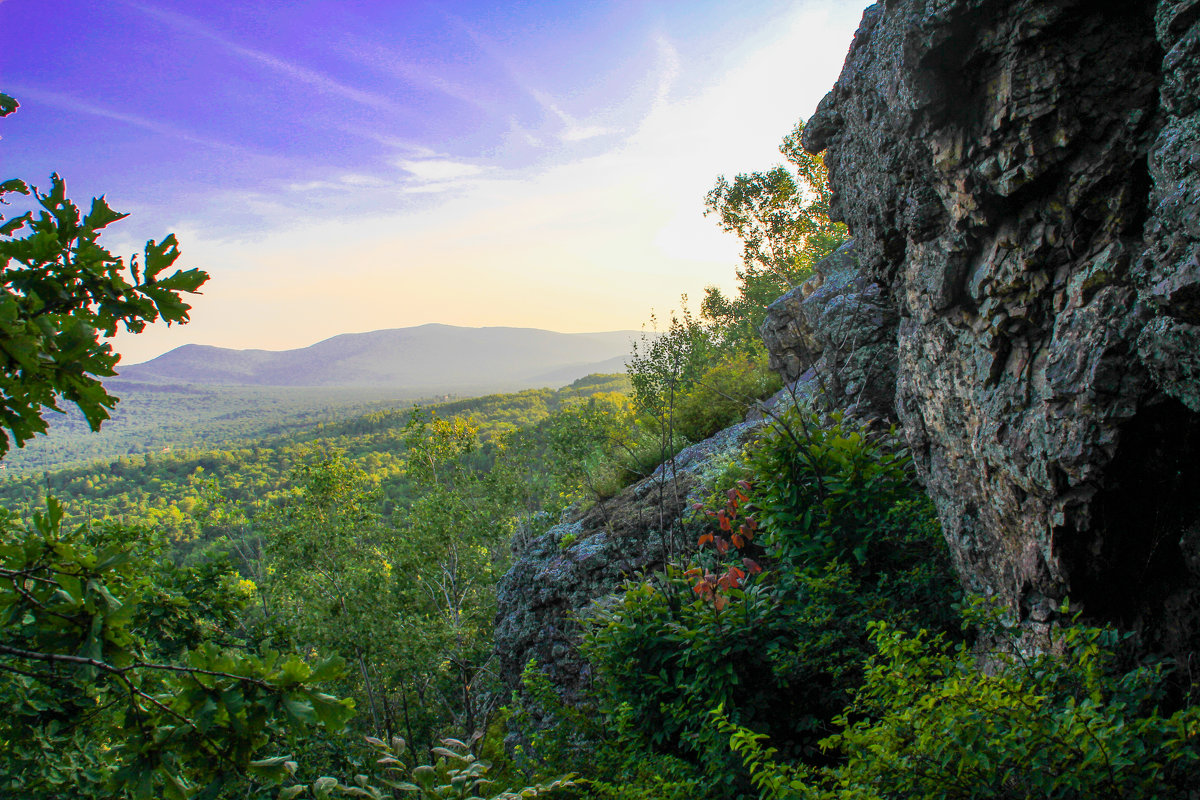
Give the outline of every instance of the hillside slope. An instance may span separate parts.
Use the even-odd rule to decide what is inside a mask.
[[[283,351],[241,350],[187,344],[145,363],[122,367],[113,388],[120,389],[121,380],[155,383],[261,386],[389,386],[417,390],[450,391],[465,388],[524,388],[548,381],[567,382],[591,373],[619,371],[638,331],[569,334],[536,329],[498,327],[470,328],[430,324],[421,326],[335,336],[304,348]]]

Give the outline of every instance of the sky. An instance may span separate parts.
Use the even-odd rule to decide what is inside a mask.
[[[438,322],[466,326],[513,326],[579,332],[641,328],[653,313],[664,319],[686,293],[694,309],[709,284],[733,289],[741,245],[704,213],[704,196],[719,176],[766,169],[782,161],[777,146],[798,120],[807,118],[835,81],[864,8],[865,0],[654,0],[475,2],[84,0],[0,0],[0,88],[23,105],[0,123],[0,179],[18,177],[45,188],[53,171],[65,177],[69,196],[82,205],[100,194],[131,217],[109,227],[100,241],[121,256],[174,232],[181,242],[182,265],[211,273],[186,326],[156,326],[113,342],[126,364],[142,361],[186,343],[275,350],[302,347],[337,334]]]

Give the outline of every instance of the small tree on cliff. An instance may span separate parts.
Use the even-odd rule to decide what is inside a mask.
[[[729,299],[717,287],[708,287],[702,306],[702,316],[724,330],[727,343],[738,349],[755,349],[758,345],[758,329],[763,319],[766,306],[781,294],[810,277],[813,265],[847,240],[846,227],[829,219],[832,194],[821,156],[808,154],[800,144],[804,128],[802,121],[784,139],[779,148],[791,167],[779,165],[767,171],[736,175],[732,182],[722,175],[706,197],[706,215],[716,214],[723,229],[736,234],[743,241],[743,264],[737,271],[739,282],[738,295]]]

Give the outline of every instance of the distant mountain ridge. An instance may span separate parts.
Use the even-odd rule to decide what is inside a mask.
[[[420,326],[338,335],[304,348],[282,351],[240,350],[200,345],[184,345],[147,362],[119,367],[118,383],[132,380],[140,383],[298,387],[348,386],[391,386],[418,389],[454,390],[478,387],[515,388],[565,384],[591,373],[623,371],[625,360],[642,332],[629,331],[571,334],[528,328],[494,327],[470,328],[428,323]]]

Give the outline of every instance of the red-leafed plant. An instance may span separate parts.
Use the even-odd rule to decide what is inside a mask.
[[[670,567],[663,574],[629,584],[620,598],[598,610],[590,621],[585,646],[596,676],[603,710],[613,717],[634,717],[649,749],[693,761],[715,785],[714,797],[735,798],[757,797],[743,766],[729,753],[728,736],[719,731],[705,711],[721,705],[735,724],[769,735],[785,760],[825,763],[817,744],[858,687],[870,648],[866,624],[882,617],[901,627],[944,628],[955,586],[931,506],[913,479],[907,457],[893,437],[880,436],[839,418],[821,419],[793,410],[751,448],[711,499],[694,507],[698,546],[687,569]]]
[[[705,532],[698,539],[698,547],[711,546],[721,558],[727,556],[731,548],[738,553],[748,546],[757,531],[757,523],[746,505],[751,488],[748,481],[740,480],[725,493],[726,502],[723,508],[714,510],[699,502],[693,506],[694,510],[715,521],[718,530]],[[741,588],[747,576],[761,573],[762,569],[757,562],[747,556],[741,556],[740,567],[737,563],[723,564],[724,573],[717,572],[720,567],[707,570],[700,566],[693,566],[685,572],[686,576],[695,580],[692,590],[703,598],[711,600],[716,611],[720,612],[728,602],[730,590]]]

